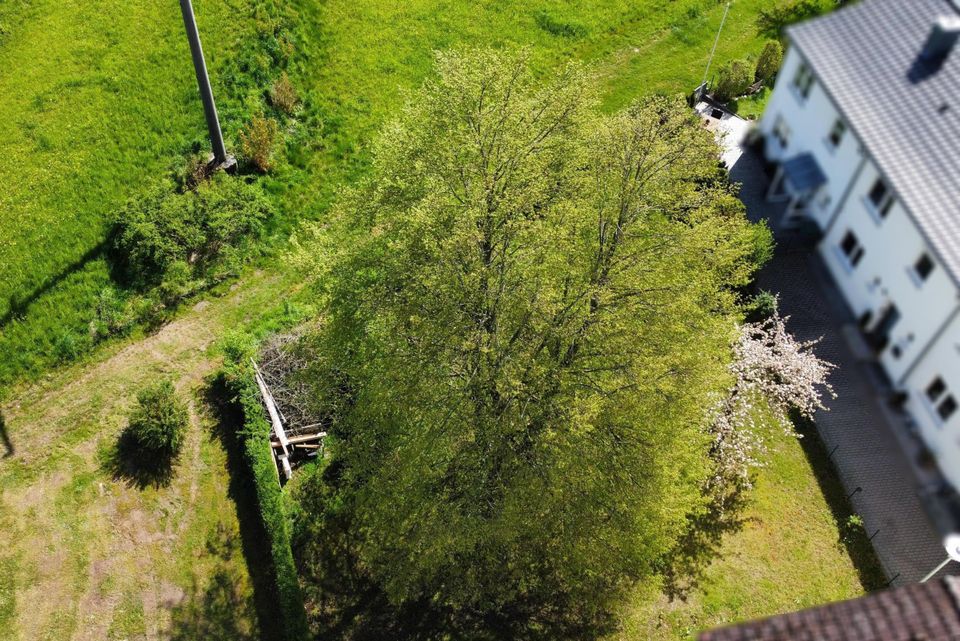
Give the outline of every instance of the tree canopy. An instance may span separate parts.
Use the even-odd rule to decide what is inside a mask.
[[[301,252],[323,289],[326,323],[315,339],[312,378],[318,410],[330,421],[332,464],[302,488],[306,501],[323,496],[323,507],[305,515],[301,555],[309,568],[341,527],[358,570],[396,605],[418,603],[483,620],[509,616],[553,633],[596,623],[624,588],[655,573],[688,525],[688,515],[704,508],[703,486],[711,472],[708,410],[731,385],[729,366],[739,313],[735,288],[746,283],[770,247],[767,229],[750,225],[718,160],[716,144],[680,100],[646,98],[613,115],[596,111],[588,73],[574,64],[544,79],[534,75],[524,55],[484,52],[438,54],[437,71],[378,140],[369,180],[343,196],[335,222],[316,230]]]

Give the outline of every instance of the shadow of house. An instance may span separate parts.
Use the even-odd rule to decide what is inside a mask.
[[[813,421],[794,414],[792,418],[797,430],[802,436],[799,441],[823,496],[826,501],[840,533],[838,543],[845,548],[853,563],[861,583],[869,592],[886,587],[888,583],[867,533],[862,526],[854,527],[850,526],[850,519],[855,513],[828,452]]]

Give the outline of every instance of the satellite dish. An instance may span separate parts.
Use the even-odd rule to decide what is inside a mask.
[[[953,533],[946,536],[943,542],[945,548],[948,555],[952,560],[960,562],[960,533]]]

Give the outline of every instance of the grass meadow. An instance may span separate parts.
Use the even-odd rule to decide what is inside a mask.
[[[231,448],[219,437],[217,418],[203,401],[206,378],[217,366],[216,340],[231,328],[255,322],[278,301],[297,296],[301,283],[282,261],[264,261],[155,332],[138,331],[92,350],[88,329],[99,292],[112,283],[102,246],[112,214],[157,177],[183,166],[188,155],[206,148],[204,124],[177,4],[138,0],[17,0],[0,5],[0,240],[0,388],[7,387],[0,410],[17,451],[0,462],[0,529],[8,542],[0,552],[0,640],[30,637],[40,639],[272,639],[257,615],[257,558],[245,536],[244,492],[231,477]],[[537,67],[545,72],[570,60],[584,60],[596,70],[604,109],[616,109],[647,93],[685,94],[699,83],[724,6],[719,0],[482,0],[472,3],[445,0],[300,0],[287,4],[299,14],[288,71],[303,100],[295,122],[284,133],[285,151],[273,172],[259,181],[283,211],[275,246],[303,219],[321,219],[342,185],[363,176],[376,130],[431,70],[433,51],[456,46],[529,46]],[[771,465],[761,473],[746,527],[726,540],[723,556],[709,568],[703,585],[684,602],[667,602],[656,586],[642,586],[624,609],[622,639],[682,639],[707,626],[861,594],[878,581],[861,549],[844,538],[842,494],[811,437],[801,441],[775,434]],[[171,376],[192,403],[192,424],[186,448],[169,486],[138,488],[112,474],[105,462],[139,386],[160,375]],[[248,116],[268,107],[264,89],[254,75],[264,53],[251,44],[262,27],[261,0],[194,0],[226,136],[231,142]],[[759,53],[764,39],[756,31],[755,16],[770,0],[737,0],[732,6],[713,64]]]
[[[5,161],[0,164],[0,334],[0,387],[84,356],[93,345],[89,329],[99,293],[112,282],[102,246],[113,213],[160,176],[184,167],[187,155],[206,149],[204,123],[177,4],[111,0],[33,0],[0,7],[0,68],[15,70],[0,77],[0,147]],[[371,140],[377,129],[431,69],[433,51],[456,46],[527,46],[544,72],[569,60],[584,60],[595,68],[605,109],[615,109],[648,92],[683,94],[699,83],[724,6],[719,0],[570,1],[504,2],[303,0],[286,5],[300,15],[289,71],[304,100],[297,127],[285,132],[287,156],[262,183],[283,205],[282,237],[299,218],[320,218],[341,184],[362,172]],[[255,36],[263,26],[258,3],[235,0],[196,0],[195,7],[227,141],[231,143],[249,115],[266,108],[266,86],[256,86],[265,55]],[[763,42],[754,21],[765,0],[740,0],[732,5],[717,51],[714,69],[726,60],[758,54]]]

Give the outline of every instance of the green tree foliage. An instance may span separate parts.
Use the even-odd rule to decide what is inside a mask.
[[[744,94],[751,83],[752,73],[750,64],[745,60],[733,60],[719,70],[716,85],[713,89],[712,94],[718,101],[726,102]]]
[[[648,98],[613,116],[596,115],[583,71],[573,65],[543,84],[533,80],[525,58],[487,52],[438,55],[439,72],[380,138],[369,182],[344,198],[334,233],[319,227],[303,254],[326,288],[329,321],[315,342],[316,398],[331,425],[332,466],[305,484],[299,546],[303,566],[315,570],[314,583],[333,583],[321,566],[340,565],[348,548],[360,573],[399,607],[420,605],[479,626],[518,624],[553,636],[599,624],[615,598],[636,580],[651,577],[687,527],[687,516],[705,505],[701,489],[710,468],[706,407],[731,384],[727,366],[737,313],[733,288],[747,282],[769,240],[765,230],[750,226],[717,160],[716,144],[681,102]]]
[[[186,406],[177,396],[173,385],[168,379],[140,391],[138,401],[130,416],[127,431],[130,439],[135,443],[141,455],[169,458],[177,454],[181,446],[184,432],[188,423],[188,412]]]
[[[779,38],[784,27],[813,17],[821,13],[824,9],[819,0],[790,0],[760,10],[756,21],[757,33],[772,38]]]
[[[778,72],[782,63],[783,51],[782,46],[779,41],[771,40],[766,43],[757,61],[754,77],[756,81],[762,81],[767,85],[771,84]]]
[[[271,206],[256,187],[236,178],[220,173],[199,184],[195,190],[176,192],[167,184],[161,185],[146,195],[128,204],[117,217],[111,243],[114,256],[127,281],[137,286],[164,285],[170,292],[188,287],[191,279],[217,279],[235,267],[252,240],[262,234],[265,223],[272,214]]]

